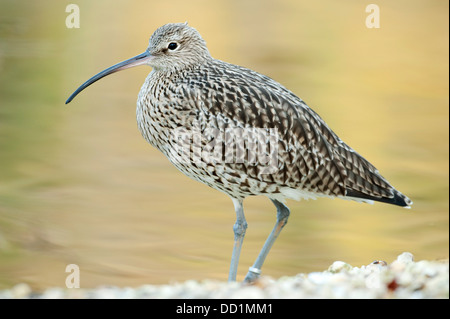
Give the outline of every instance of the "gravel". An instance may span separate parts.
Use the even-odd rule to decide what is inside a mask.
[[[206,279],[202,281],[189,280],[184,282],[167,285],[145,285],[134,288],[126,287],[104,286],[93,289],[85,289],[49,288],[42,292],[35,292],[26,284],[22,283],[6,290],[0,291],[0,298],[7,298],[78,299],[82,298],[93,299],[131,299],[140,298],[163,299],[181,298],[192,299],[200,298],[205,299],[242,299],[301,298],[362,298],[375,299],[385,298],[402,299],[449,298],[449,261],[414,261],[411,253],[405,252],[398,256],[396,260],[389,264],[383,261],[375,261],[367,266],[355,267],[341,261],[336,261],[325,271],[306,274],[302,273],[295,276],[276,279],[264,276],[252,285],[241,283],[230,283]]]

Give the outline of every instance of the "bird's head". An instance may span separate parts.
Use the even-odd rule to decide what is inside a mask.
[[[145,52],[125,61],[119,63],[104,70],[92,77],[84,83],[66,100],[67,105],[73,98],[90,85],[108,75],[125,69],[141,65],[149,65],[156,71],[169,72],[185,70],[204,63],[211,58],[205,42],[197,30],[191,27],[186,23],[170,23],[162,26],[156,30],[150,38],[148,47]]]
[[[148,60],[148,64],[157,70],[167,70],[188,68],[195,65],[201,64],[211,57],[207,48],[205,42],[197,30],[187,25],[187,23],[177,23],[175,24],[167,24],[159,28],[154,32],[149,41],[149,45],[146,51],[151,55]]]

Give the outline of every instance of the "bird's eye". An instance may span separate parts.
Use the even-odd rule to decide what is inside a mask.
[[[177,43],[173,42],[171,42],[170,44],[169,42],[168,49],[173,50],[174,50],[178,47]]]

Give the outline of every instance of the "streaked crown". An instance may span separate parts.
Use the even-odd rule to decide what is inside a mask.
[[[205,42],[197,30],[191,27],[186,23],[172,23],[161,26],[154,32],[149,41],[149,45],[147,49],[152,56],[148,64],[158,71],[161,70],[179,70],[192,67],[199,64],[202,64],[211,58]]]

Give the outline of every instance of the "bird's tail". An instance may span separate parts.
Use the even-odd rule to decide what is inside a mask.
[[[391,204],[400,206],[406,208],[410,208],[413,203],[408,197],[394,189],[392,189],[392,196],[384,196],[380,197],[368,195],[358,191],[351,189],[347,189],[346,196],[347,197],[351,197],[357,199],[363,199],[377,201]]]

